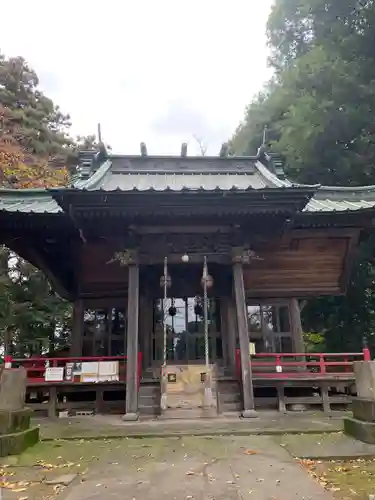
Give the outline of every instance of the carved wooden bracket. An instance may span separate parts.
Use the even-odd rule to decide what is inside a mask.
[[[252,262],[254,260],[264,260],[254,252],[252,249],[243,247],[236,247],[232,249],[232,262],[235,263],[248,264]]]
[[[113,257],[109,262],[108,260],[108,264],[110,264],[114,262],[118,262],[121,266],[126,266],[133,265],[137,264],[138,261],[137,256],[137,251],[132,249],[124,249],[126,250],[120,251],[115,253]]]

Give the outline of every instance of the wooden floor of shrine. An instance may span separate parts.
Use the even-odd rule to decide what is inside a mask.
[[[332,376],[285,378],[253,377],[255,407],[261,409],[272,409],[284,412],[291,409],[298,409],[301,404],[305,410],[321,410],[327,413],[333,410],[343,410],[347,408],[355,391],[353,373]],[[47,382],[29,383],[27,388],[26,403],[40,415],[55,417],[61,412],[67,412],[71,415],[88,414],[125,414],[126,385],[122,382],[88,383],[74,383],[65,381],[56,383]],[[235,377],[222,376],[217,379],[217,404],[219,413],[238,412],[242,410],[242,402],[241,385]],[[160,415],[160,380],[141,380],[139,390],[139,409],[140,415]]]

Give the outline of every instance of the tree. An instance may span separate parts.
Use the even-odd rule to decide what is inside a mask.
[[[0,186],[8,188],[35,188],[65,185],[68,179],[68,171],[66,167],[69,158],[74,156],[73,141],[68,137],[69,117],[63,114],[57,106],[38,89],[38,77],[23,58],[7,58],[0,54]],[[45,339],[45,343],[56,344],[64,341],[69,323],[70,305],[53,294],[50,285],[43,273],[11,252],[5,246],[0,248],[0,333],[6,352],[12,347],[15,354],[30,354],[36,345],[36,340]]]
[[[236,154],[254,154],[261,143],[262,131],[267,124],[269,145],[286,158],[286,172],[289,178],[304,183],[338,185],[363,185],[375,183],[375,125],[373,121],[375,68],[374,42],[375,0],[276,0],[267,25],[268,40],[271,50],[270,64],[276,70],[273,78],[247,108],[244,119],[232,137],[231,148]],[[371,336],[374,329],[375,293],[373,281],[373,257],[375,250],[372,234],[362,245],[359,259],[355,266],[346,297],[321,298],[308,302],[303,312],[305,331],[325,333],[326,347],[333,350],[347,348],[360,349],[363,336]]]

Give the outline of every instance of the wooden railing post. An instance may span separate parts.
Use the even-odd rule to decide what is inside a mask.
[[[275,359],[275,364],[276,362],[275,369],[277,373],[281,373],[282,371],[281,356],[278,354],[276,354]]]
[[[364,361],[371,361],[371,356],[369,348],[366,345],[363,349],[363,357]]]
[[[10,355],[5,355],[4,358],[4,368],[12,368],[12,356]]]
[[[323,354],[319,354],[319,361],[320,373],[322,374],[326,373],[326,368],[324,356]]]

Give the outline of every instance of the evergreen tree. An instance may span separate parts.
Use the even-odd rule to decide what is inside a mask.
[[[373,117],[375,106],[375,53],[373,49],[375,40],[375,0],[276,0],[268,22],[267,31],[271,52],[270,63],[275,71],[273,78],[247,108],[244,119],[231,140],[232,152],[239,154],[253,154],[260,145],[264,126],[268,126],[269,145],[286,158],[286,172],[289,178],[303,183],[337,185],[358,185],[375,184],[375,125]],[[305,331],[325,332],[326,346],[331,350],[360,349],[363,336],[372,337],[374,329],[375,293],[373,277],[374,236],[362,244],[359,257],[354,268],[346,297],[320,298],[309,302],[303,312]]]
[[[35,188],[65,185],[68,179],[69,160],[74,157],[73,141],[68,137],[69,116],[63,114],[57,106],[39,90],[37,75],[21,57],[7,58],[0,54],[0,187],[11,188]],[[5,351],[12,351],[17,355],[30,354],[34,351],[40,351],[42,343],[45,349],[66,340],[70,317],[70,305],[52,293],[50,285],[43,273],[11,252],[3,246],[0,250],[0,335]]]

